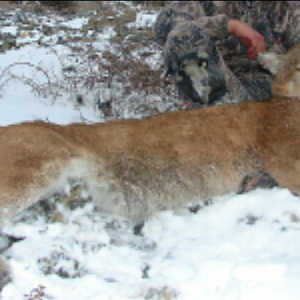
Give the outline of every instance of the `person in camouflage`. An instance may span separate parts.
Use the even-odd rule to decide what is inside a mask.
[[[181,95],[195,107],[199,107],[228,102],[241,102],[251,100],[264,100],[270,98],[270,85],[272,78],[270,74],[261,67],[257,60],[258,52],[272,51],[281,54],[283,54],[294,45],[300,42],[300,1],[175,1],[159,13],[154,28],[154,35],[157,42],[164,47],[164,52],[166,75],[171,75],[175,82]]]

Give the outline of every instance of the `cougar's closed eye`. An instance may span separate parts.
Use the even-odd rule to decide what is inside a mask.
[[[181,70],[179,70],[178,73],[178,75],[182,76],[180,77],[185,77],[186,75],[185,71]]]

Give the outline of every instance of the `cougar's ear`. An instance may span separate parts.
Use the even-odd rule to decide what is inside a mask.
[[[259,63],[264,69],[268,70],[271,74],[275,76],[277,73],[279,69],[281,62],[283,59],[284,55],[280,55],[275,53],[269,52],[265,52],[267,53],[259,53],[258,56],[258,61]]]

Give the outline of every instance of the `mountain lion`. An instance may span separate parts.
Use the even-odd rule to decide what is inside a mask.
[[[291,49],[285,57],[279,58],[269,54],[261,55],[262,60],[275,74],[279,69],[272,86],[272,99],[264,102],[249,102],[241,104],[211,107],[198,110],[172,112],[140,120],[124,120],[90,125],[78,124],[62,126],[40,121],[24,123],[0,128],[0,224],[1,228],[17,214],[40,199],[41,196],[64,187],[65,183],[69,178],[82,179],[88,188],[95,202],[103,211],[128,217],[136,221],[143,221],[156,212],[165,209],[174,209],[203,199],[237,191],[242,180],[246,175],[257,176],[266,170],[279,184],[297,195],[300,191],[300,45]],[[2,260],[0,264],[0,285],[4,285],[10,277],[6,263]]]

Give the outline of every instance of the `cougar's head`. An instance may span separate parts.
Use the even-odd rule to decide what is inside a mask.
[[[194,103],[198,103],[205,106],[212,105],[216,102],[222,99],[228,92],[224,76],[218,66],[213,60],[208,57],[194,57],[190,58],[187,58],[182,61],[180,65],[180,71],[176,75],[175,80],[177,85],[182,93],[186,98],[188,100]]]
[[[259,59],[260,63],[274,75],[276,75],[273,82],[271,87],[273,96],[286,97],[300,97],[300,45],[296,45],[288,51],[287,55],[277,55],[273,53],[269,53],[259,54]]]

